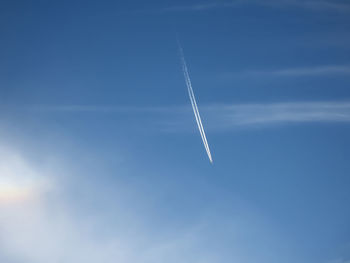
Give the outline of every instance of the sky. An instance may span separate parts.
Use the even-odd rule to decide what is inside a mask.
[[[276,0],[98,1],[38,1],[2,0],[0,13],[0,263],[71,263],[75,262],[134,263],[227,263],[350,263],[350,161],[350,2],[343,0]],[[181,44],[214,163],[209,162],[192,110],[182,69],[177,37]]]

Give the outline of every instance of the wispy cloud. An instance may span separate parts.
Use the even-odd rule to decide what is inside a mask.
[[[317,0],[308,0],[304,1],[300,0],[264,0],[260,1],[256,0],[236,0],[234,1],[208,2],[204,2],[200,3],[184,5],[177,5],[166,7],[162,7],[154,9],[144,10],[141,12],[152,12],[165,13],[170,12],[201,11],[205,11],[214,9],[231,8],[250,5],[261,6],[276,8],[288,8],[290,7],[308,9],[317,11],[318,10],[327,10],[341,12],[350,12],[350,4],[343,1]]]
[[[237,1],[232,1],[212,2],[214,1],[208,2],[200,2],[193,4],[176,5],[164,7],[152,8],[148,9],[138,10],[138,12],[143,13],[161,13],[182,12],[188,12],[205,11],[215,9],[221,9],[227,7],[231,7],[238,6],[245,2],[240,0],[235,0]]]
[[[330,75],[350,75],[350,66],[348,65],[329,65],[327,66],[304,67],[294,68],[290,68],[274,70],[253,70],[245,71],[241,73],[237,73],[237,74],[261,76],[287,76],[285,77],[292,76],[307,76]]]
[[[172,12],[191,11],[201,11],[208,10],[216,8],[221,8],[225,6],[225,5],[217,3],[201,3],[203,4],[184,5],[173,6],[156,9],[153,11],[164,12]]]
[[[28,110],[32,112],[40,112],[75,113],[87,113],[91,112],[100,113],[114,113],[118,114],[129,113],[150,113],[148,114],[157,113],[170,113],[174,112],[174,110],[178,111],[182,110],[177,106],[167,106],[169,107],[163,106],[156,107],[148,106],[142,106],[138,107],[132,106],[127,106],[105,105],[77,105],[79,104],[71,105],[47,105],[41,104],[43,105],[28,105],[20,107],[15,107],[19,109]],[[184,110],[185,106],[181,109]]]
[[[289,102],[285,103],[253,104],[225,105],[207,106],[204,110],[207,114],[207,121],[211,128],[218,130],[223,130],[238,127],[273,125],[290,123],[345,122],[350,122],[350,102],[344,102],[340,103],[332,102]]]
[[[319,0],[299,1],[294,1],[290,0],[292,1],[285,1],[287,4],[292,5],[296,5],[294,6],[305,8],[317,10],[330,10],[342,12],[349,12],[350,10],[350,5],[344,1],[339,1]]]
[[[275,103],[247,104],[227,104],[201,105],[202,115],[209,131],[221,131],[243,127],[247,128],[259,126],[266,126],[296,123],[350,123],[350,101],[345,101],[341,102],[281,102]],[[155,131],[185,131],[196,127],[193,123],[190,106],[166,107],[125,107],[103,106],[85,106],[74,105],[70,106],[52,106],[47,108],[43,107],[35,108],[42,112],[60,114],[88,114],[92,113],[101,114],[109,114],[115,116],[127,117],[126,119],[134,118],[136,123],[140,123],[143,129],[151,129]],[[123,127],[127,128],[130,123],[128,122]],[[118,121],[122,122],[124,118],[118,118]]]
[[[248,2],[272,7],[284,8],[288,8],[291,7],[307,9],[317,11],[323,11],[330,10],[328,11],[346,12],[350,11],[350,5],[344,1],[340,1],[336,0],[335,1],[327,0],[271,0],[257,1],[253,0]]]

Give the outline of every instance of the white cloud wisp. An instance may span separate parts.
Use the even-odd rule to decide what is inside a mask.
[[[350,75],[350,66],[348,65],[331,65],[327,66],[304,67],[295,68],[291,68],[275,70],[252,70],[243,72],[244,75],[265,76],[289,77],[302,76],[309,76],[332,75]]]
[[[257,0],[233,0],[235,1],[207,2],[200,2],[195,4],[181,5],[177,5],[166,7],[161,7],[156,9],[144,10],[140,12],[158,13],[181,12],[198,12],[209,11],[214,9],[235,8],[242,6],[250,5],[255,6],[261,6],[275,8],[296,8],[309,10],[314,11],[334,11],[340,13],[345,13],[350,12],[350,5],[342,1],[318,0],[305,0],[307,1],[299,0],[265,0],[261,1]]]
[[[203,109],[206,113],[212,125],[209,128],[216,130],[223,130],[241,127],[248,127],[274,125],[292,123],[313,123],[350,122],[350,102],[288,102],[284,103],[250,104],[222,105],[218,105],[208,106]]]
[[[205,115],[207,120],[207,129],[212,132],[215,131],[224,131],[239,128],[245,128],[264,127],[285,124],[328,123],[350,123],[350,101],[324,101],[314,102],[306,101],[304,102],[278,102],[272,103],[222,104],[204,105],[200,108]],[[48,114],[88,114],[93,113],[117,115],[136,119],[143,123],[137,128],[144,129],[151,129],[156,132],[163,131],[168,132],[187,131],[191,120],[188,116],[188,112],[189,108],[187,106],[167,107],[162,106],[156,107],[130,107],[124,108],[109,106],[97,106],[81,105],[61,106],[60,105],[48,107],[33,107],[36,109],[31,113],[40,112],[45,112]],[[208,149],[202,134],[201,126],[197,123],[206,150]],[[191,101],[196,119],[198,118],[197,112],[193,101]],[[144,125],[151,122],[155,125]],[[191,99],[192,94],[189,92]],[[139,115],[143,115],[142,119]]]

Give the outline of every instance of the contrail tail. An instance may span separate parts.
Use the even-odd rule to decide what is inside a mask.
[[[187,67],[182,48],[178,39],[178,43],[183,72],[185,80],[189,95],[192,107],[195,117],[196,121],[206,152],[211,163],[213,163],[213,161],[208,143],[199,112],[196,100],[194,94],[192,86]]]

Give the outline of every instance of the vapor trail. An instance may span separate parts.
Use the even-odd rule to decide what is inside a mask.
[[[205,148],[209,159],[212,164],[213,162],[211,154],[204,130],[199,112],[196,100],[194,94],[192,86],[187,67],[182,48],[178,40],[179,52],[180,50],[180,56],[182,64],[182,68],[185,80],[189,95],[192,107],[195,117],[198,128]]]

